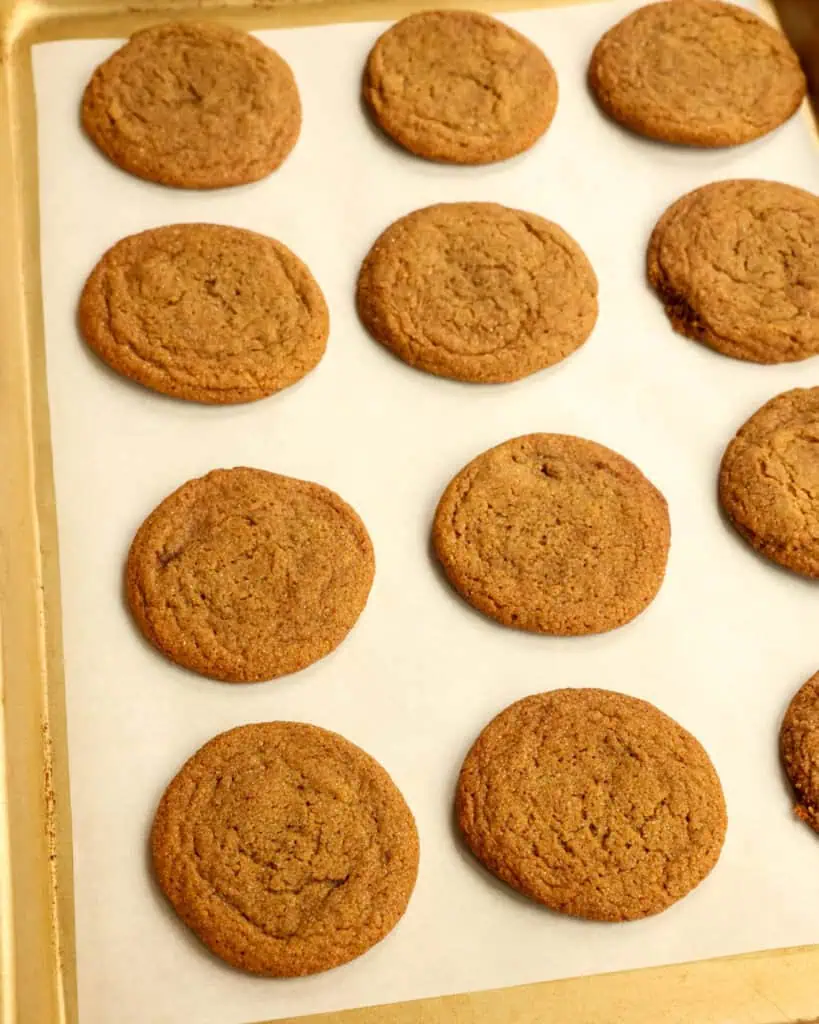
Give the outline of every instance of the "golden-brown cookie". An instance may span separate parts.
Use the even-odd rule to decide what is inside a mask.
[[[716,0],[665,0],[638,8],[608,31],[596,46],[589,67],[589,83],[602,108],[621,124],[640,134],[669,142],[708,147],[729,146],[747,142],[765,134],[786,121],[797,109],[806,93],[806,82],[797,57],[784,36],[749,10]]]
[[[87,134],[112,161],[130,173],[169,186],[202,189],[239,185],[261,179],[279,167],[295,145],[301,127],[301,105],[295,81],[287,63],[274,51],[246,33],[215,24],[169,23],[140,31],[95,70],[82,99],[82,123]]]
[[[819,386],[808,389],[795,389],[776,396],[764,405],[742,426],[728,446],[723,457],[719,477],[719,497],[724,510],[738,531],[760,553],[778,564],[809,577],[819,580]]]
[[[341,736],[315,726],[287,721],[241,726],[219,735],[193,754],[167,788],[156,813],[151,838],[154,868],[160,886],[179,916],[216,955],[232,965],[254,973],[276,977],[291,977],[321,972],[356,958],[385,937],[404,914],[415,884],[420,850],[413,815],[389,775],[373,758]]]
[[[338,646],[353,627],[367,601],[374,574],[374,554],[367,530],[355,511],[335,493],[319,485],[255,469],[216,470],[183,485],[160,504],[139,528],[129,552],[126,574],[127,595],[134,618],[147,639],[172,661],[209,677],[231,682],[257,682],[295,672],[322,658]]]
[[[471,605],[504,625],[552,635],[579,635],[603,632],[625,624],[644,610],[657,594],[664,578],[670,540],[670,525],[665,498],[633,464],[615,452],[591,441],[566,435],[534,434],[512,439],[478,456],[456,475],[443,494],[434,517],[433,548],[452,584]]]
[[[730,180],[711,183],[683,196],[664,213],[652,233],[647,256],[648,279],[661,299],[674,329],[731,357],[759,363],[778,363],[802,360],[819,352],[819,198],[811,193],[774,181]]]
[[[506,708],[484,729],[464,761],[457,787],[456,808],[460,828],[473,853],[492,873],[527,896],[558,912],[599,921],[631,921],[663,911],[694,889],[716,866],[728,823],[720,780],[705,750],[691,734],[651,704],[619,693],[596,689],[560,690],[530,696]]]
[[[541,51],[523,35],[488,15],[467,11],[428,11],[408,16],[387,30],[373,46],[364,73],[363,96],[379,126],[393,139],[414,154],[430,159],[461,164],[484,164],[509,158],[531,147],[547,129],[555,113],[558,95],[557,82],[552,66]]]
[[[415,211],[395,222],[377,239],[361,267],[356,298],[360,317],[371,334],[408,364],[428,372],[458,380],[489,383],[513,381],[561,361],[586,341],[597,318],[597,276],[579,245],[557,225],[538,216],[491,203],[454,203],[436,205]]]
[[[252,401],[274,393],[298,381],[317,365],[325,350],[329,328],[328,310],[322,292],[307,267],[284,244],[252,231],[214,224],[179,224],[150,230],[123,239],[106,252],[86,282],[79,306],[80,329],[91,348],[116,371],[156,391],[190,400],[220,404]]]
[[[780,732],[780,748],[783,764],[794,789],[797,799],[795,810],[797,816],[819,833],[819,673],[815,673],[797,692],[790,704],[783,719]]]

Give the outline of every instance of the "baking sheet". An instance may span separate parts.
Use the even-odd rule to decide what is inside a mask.
[[[528,155],[486,169],[439,166],[406,156],[372,130],[357,101],[366,52],[383,27],[376,23],[260,32],[293,65],[305,107],[302,138],[283,168],[263,183],[216,193],[183,193],[139,182],[109,165],[82,136],[76,110],[91,69],[119,44],[111,39],[42,44],[33,51],[38,112],[43,290],[60,542],[75,861],[79,998],[82,1024],[187,1022],[229,1024],[819,941],[817,838],[793,818],[775,748],[779,720],[793,690],[816,669],[816,586],[759,560],[721,520],[715,500],[715,476],[722,449],[738,425],[767,398],[791,386],[817,384],[817,362],[766,368],[728,360],[673,334],[643,279],[645,241],[657,217],[676,196],[713,178],[766,176],[817,190],[819,157],[805,111],[771,137],[733,151],[676,150],[633,137],[602,119],[585,90],[585,62],[600,33],[635,4],[619,2],[503,16],[542,47],[556,67],[562,94],[550,132]],[[211,957],[169,912],[150,879],[146,837],[157,799],[180,763],[208,737],[235,724],[278,718],[306,720],[337,730],[369,751],[388,768],[416,813],[422,844],[421,875],[406,917],[389,939],[357,961],[321,976],[284,982],[243,976]],[[660,917],[625,925],[590,924],[553,915],[495,882],[462,850],[451,826],[451,797],[461,758],[483,724],[510,701],[544,688],[587,685],[610,687],[653,701],[700,737],[721,772],[731,820],[719,867],[696,892]],[[146,514],[177,484],[217,466],[252,465],[317,481],[335,489],[361,512],[375,543],[378,573],[369,603],[356,629],[333,656],[294,677],[268,684],[230,687],[199,678],[169,664],[142,641],[122,604],[121,569],[132,535]],[[603,442],[635,460],[670,500],[673,534],[667,580],[656,601],[634,624],[598,638],[546,638],[505,630],[472,611],[447,588],[430,558],[427,533],[437,498],[451,476],[478,452],[511,436],[537,430],[572,432]],[[160,398],[115,376],[91,356],[76,334],[75,305],[85,277],[103,251],[124,234],[175,221],[220,221],[267,232],[291,246],[310,266],[326,293],[333,322],[327,357],[304,382],[264,402],[220,410]],[[394,218],[433,201],[496,200],[556,219],[581,242],[600,275],[600,320],[589,342],[565,363],[516,384],[484,387],[444,381],[409,369],[368,338],[355,317],[353,294],[358,265],[375,237]]]

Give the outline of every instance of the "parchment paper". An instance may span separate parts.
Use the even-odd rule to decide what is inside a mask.
[[[817,190],[819,157],[805,111],[769,138],[743,148],[712,152],[666,147],[633,137],[602,118],[585,89],[585,67],[596,38],[632,5],[617,2],[507,16],[545,50],[560,77],[560,104],[551,131],[527,155],[500,165],[474,169],[435,165],[405,155],[372,130],[358,103],[361,67],[381,24],[260,32],[293,66],[305,108],[302,138],[281,171],[256,186],[200,194],[153,187],[114,168],[84,139],[77,118],[82,89],[93,68],[119,45],[118,40],[56,42],[34,51],[39,128],[43,289],[60,537],[75,855],[80,1004],[83,1024],[228,1024],[819,941],[819,839],[793,816],[776,754],[779,720],[792,693],[817,667],[817,587],[758,559],[721,519],[714,494],[718,460],[733,431],[763,402],[789,386],[819,384],[819,361],[768,368],[729,360],[674,334],[644,280],[644,245],[657,216],[681,193],[716,178],[770,177]],[[320,976],[285,982],[247,977],[212,958],[167,908],[150,879],[146,839],[155,804],[172,774],[203,741],[235,724],[270,719],[302,719],[339,731],[383,762],[416,813],[423,848],[419,881],[406,917],[391,936],[359,961]],[[727,843],[714,874],[692,895],[659,917],[627,925],[589,924],[552,914],[492,880],[460,847],[450,822],[453,785],[466,748],[490,717],[523,694],[583,684],[613,688],[653,701],[700,737],[722,776],[731,817]],[[224,686],[175,668],[142,641],[122,604],[121,571],[131,537],[146,514],[178,484],[211,468],[247,464],[322,482],[356,506],[374,538],[378,573],[367,609],[338,653],[295,677],[256,686]],[[428,528],[438,496],[453,474],[479,451],[518,434],[540,430],[575,433],[606,443],[636,462],[669,499],[674,534],[666,582],[653,606],[632,625],[597,638],[546,638],[503,629],[473,611],[448,588],[429,557]],[[88,353],[77,333],[74,311],[84,279],[104,250],[127,233],[174,221],[225,221],[280,238],[309,264],[326,293],[333,319],[329,350],[319,368],[300,384],[263,402],[220,410],[166,399],[117,378]],[[600,277],[600,320],[589,342],[562,365],[510,386],[463,385],[412,371],[370,339],[356,320],[353,298],[358,265],[379,231],[403,213],[434,201],[496,200],[556,219],[584,246]]]

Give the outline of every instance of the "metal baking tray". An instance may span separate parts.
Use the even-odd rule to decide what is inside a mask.
[[[168,19],[213,18],[247,29],[395,18],[430,4],[383,0],[85,0],[0,0],[0,698],[0,802],[0,1017],[3,1024],[73,1024],[78,1021],[72,885],[72,835],[61,635],[60,583],[40,286],[36,117],[31,65],[31,45],[46,40],[102,36],[124,37],[139,28]],[[661,968],[573,979],[322,1015],[310,1019],[331,1024],[582,1024],[658,1024],[685,1021],[695,1024],[776,1024],[819,1019],[819,945]],[[790,36],[810,75],[815,105],[819,92],[819,0],[779,0],[774,13]],[[492,10],[521,8],[526,2],[491,3]],[[437,6],[482,6],[447,0]]]

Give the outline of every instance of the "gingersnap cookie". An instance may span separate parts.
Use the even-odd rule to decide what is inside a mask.
[[[642,135],[668,142],[706,147],[730,146],[750,141],[770,132],[791,117],[806,94],[806,81],[798,59],[784,35],[746,9],[716,0],[667,0],[641,7],[620,21],[603,36],[593,52],[589,69],[589,84],[604,112],[626,127]]]
[[[384,938],[403,917],[416,882],[420,847],[413,815],[390,776],[371,756],[339,735],[315,726],[290,721],[240,726],[213,738],[189,759],[165,791],[156,814],[151,837],[154,868],[160,886],[177,913],[211,951],[231,965],[260,975],[290,977],[317,973],[355,959]]]
[[[808,389],[795,389],[776,396],[764,405],[742,426],[728,446],[722,460],[719,477],[719,498],[725,512],[739,533],[761,554],[780,565],[811,578],[819,579],[819,386]]]
[[[387,30],[377,41],[368,58],[363,81],[363,96],[379,126],[405,149],[427,159],[462,164],[484,164],[506,159],[529,149],[547,130],[555,113],[558,95],[557,80],[550,62],[531,40],[489,15],[467,11],[428,11],[408,16]]]
[[[665,499],[636,466],[612,450],[583,438],[553,434],[532,434],[510,440],[478,456],[456,475],[442,496],[435,515],[432,534],[434,549],[450,582],[469,604],[502,624],[529,631],[555,635],[582,635],[608,631],[631,621],[654,599],[663,581],[670,542],[670,523]]]
[[[215,24],[169,23],[140,31],[95,70],[82,99],[82,124],[89,137],[113,162],[134,175],[169,186],[205,189],[243,184],[263,178],[281,165],[296,143],[301,125],[301,106],[296,84],[288,64],[274,51],[246,33]]]
[[[171,660],[198,673],[228,682],[257,682],[301,670],[334,650],[351,630],[365,606],[374,577],[374,554],[369,536],[357,513],[335,493],[319,485],[255,469],[215,470],[178,488],[155,509],[136,533],[127,561],[126,586],[131,612],[146,638]]]
[[[693,890],[711,872],[720,855],[727,827],[725,800],[717,773],[701,744],[679,724],[646,701],[600,689],[562,689],[530,696],[507,708],[485,727],[464,761],[457,786],[456,811],[461,831],[472,852],[493,874],[527,896],[556,911],[578,917],[611,922],[633,920],[661,912]]]
[[[657,293],[675,330],[731,357],[759,363],[781,363],[802,360],[819,352],[819,196],[775,181],[729,180],[709,184],[680,198],[663,215],[652,233],[647,256],[648,279]]]
[[[378,238],[363,263],[358,280],[357,301],[359,315],[370,334],[411,366],[442,376],[464,381],[495,383],[517,380],[560,361],[581,346],[591,333],[597,317],[597,277],[582,249],[561,227],[536,215],[490,203],[466,202],[436,205],[415,211],[395,222]]]
[[[86,282],[79,306],[80,328],[90,347],[114,370],[158,392],[200,402],[223,404],[251,401],[265,397],[300,380],[318,364],[326,348],[330,319],[323,294],[308,268],[282,243],[251,231],[215,224],[181,224],[150,230],[123,239],[106,252]]]
[[[783,765],[797,797],[796,815],[819,833],[819,673],[816,673],[797,691],[788,708],[782,722],[780,734],[780,748]]]

